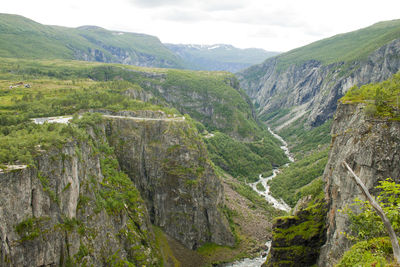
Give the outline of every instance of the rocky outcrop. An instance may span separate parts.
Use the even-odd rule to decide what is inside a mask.
[[[195,127],[183,118],[169,118],[163,112],[137,111],[107,115],[83,118],[70,127],[71,139],[66,143],[46,151],[38,149],[35,166],[18,166],[0,171],[0,266],[75,266],[79,265],[108,266],[132,264],[136,266],[160,266],[161,262],[151,223],[158,225],[169,235],[180,241],[187,247],[193,249],[207,242],[212,242],[222,245],[234,245],[234,239],[225,217],[219,210],[219,206],[223,205],[222,186],[211,165],[203,142]],[[132,118],[131,115],[150,116]]]
[[[323,65],[320,61],[311,60],[297,65],[293,64],[283,70],[278,68],[279,56],[269,59],[260,65],[254,66],[238,74],[242,87],[246,90],[249,95],[260,107],[259,115],[267,114],[279,110],[290,109],[292,112],[282,118],[282,122],[287,121],[291,118],[303,115],[309,112],[307,123],[312,126],[318,126],[334,115],[337,105],[337,101],[354,85],[361,85],[385,80],[395,73],[400,70],[400,62],[399,58],[400,50],[400,39],[397,39],[378,49],[369,55],[367,60],[348,63],[341,62],[328,65]]]
[[[135,197],[120,204],[126,206],[111,207],[112,201],[123,201],[114,197],[118,194],[123,197],[127,193],[116,188],[122,180],[115,181],[105,175],[104,154],[99,152],[99,145],[73,141],[43,153],[36,160],[36,166],[17,170],[0,172],[0,266],[65,266],[90,265],[99,266],[121,264],[125,261],[138,265],[160,265],[159,254],[145,206],[133,184],[126,176],[123,184]],[[112,173],[119,173],[117,168],[111,168]],[[112,185],[103,185],[112,182]]]
[[[108,122],[107,132],[108,140],[114,148],[121,167],[135,183],[144,199],[150,214],[151,222],[160,227],[169,235],[180,241],[188,248],[194,249],[207,242],[212,242],[222,245],[234,245],[234,238],[230,231],[229,226],[225,218],[219,210],[223,202],[223,188],[212,167],[204,144],[196,129],[186,120],[178,120],[174,119],[133,121],[128,118],[114,118]]]
[[[366,116],[364,112],[365,104],[339,104],[332,128],[332,147],[330,153],[329,160],[325,168],[324,177],[326,184],[325,192],[328,205],[327,224],[327,240],[321,251],[321,255],[319,261],[319,266],[331,266],[339,260],[346,249],[350,247],[350,243],[341,232],[345,232],[349,230],[348,226],[349,222],[347,216],[339,212],[339,210],[352,203],[356,197],[363,199],[361,192],[350,177],[348,172],[342,167],[342,162],[346,161],[355,172],[374,195],[376,194],[375,186],[378,185],[378,182],[390,177],[398,184],[400,181],[400,149],[399,145],[400,139],[400,122],[387,119],[379,119]]]
[[[299,205],[293,216],[278,217],[273,226],[273,238],[270,252],[266,262],[263,266],[268,267],[293,266],[313,266],[317,261],[319,254],[321,245],[325,242],[325,219],[326,209],[324,201],[321,197],[314,199],[310,196],[306,196],[304,199],[299,200]]]
[[[138,52],[132,49],[125,49],[123,48],[104,45],[100,43],[95,42],[95,44],[100,46],[103,49],[98,49],[89,47],[85,50],[79,49],[75,47],[70,46],[69,48],[73,51],[74,55],[74,59],[78,60],[91,61],[101,62],[108,63],[117,63],[122,64],[139,66],[146,67],[156,67],[173,68],[177,68],[181,66],[175,62],[166,60],[161,58],[154,55],[143,53]]]

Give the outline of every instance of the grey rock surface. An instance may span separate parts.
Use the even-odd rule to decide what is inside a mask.
[[[59,149],[55,149],[42,153],[37,159],[36,167],[28,167],[24,169],[0,173],[0,266],[63,266],[67,264],[83,264],[99,266],[112,262],[113,257],[117,259],[129,259],[134,262],[130,246],[137,246],[136,253],[143,253],[146,258],[136,261],[137,264],[158,264],[157,253],[149,219],[143,202],[138,202],[135,213],[124,211],[114,214],[110,214],[104,209],[98,207],[97,202],[100,191],[100,184],[104,179],[100,165],[101,155],[94,153],[93,148],[86,143],[69,142]],[[128,226],[131,215],[135,217],[138,228],[132,231],[137,239],[131,240],[121,235]]]
[[[326,183],[325,192],[328,205],[327,224],[327,240],[321,251],[319,266],[332,266],[340,259],[344,252],[351,244],[341,232],[349,231],[349,221],[346,215],[338,211],[352,203],[356,197],[364,199],[361,192],[346,170],[342,167],[342,162],[346,161],[368,188],[373,195],[377,193],[375,187],[379,182],[391,177],[396,183],[400,183],[400,122],[365,116],[363,109],[365,104],[339,104],[332,128],[332,146],[323,177]]]
[[[135,112],[141,116],[149,115],[149,119],[132,119],[130,112],[118,114],[128,117],[106,116],[105,123],[87,128],[90,138],[85,141],[72,141],[46,151],[40,150],[34,167],[20,166],[0,172],[0,266],[55,266],[71,264],[79,265],[110,266],[127,260],[137,266],[160,266],[160,253],[157,247],[151,223],[161,227],[166,233],[183,243],[187,248],[194,249],[207,242],[214,242],[221,245],[234,245],[234,239],[226,219],[219,209],[223,204],[223,191],[221,183],[212,167],[203,142],[195,127],[182,118],[169,118],[156,110],[152,116],[149,112]],[[130,178],[119,173],[121,168]],[[124,192],[128,185],[131,195]],[[118,180],[108,180],[113,175]]]
[[[260,106],[259,115],[267,114],[280,109],[291,109],[292,111],[281,121],[286,121],[298,114],[304,115],[309,112],[307,124],[313,126],[318,126],[333,116],[337,106],[337,102],[351,87],[355,85],[359,86],[365,84],[382,81],[387,79],[392,75],[400,70],[400,39],[397,39],[371,53],[367,60],[348,63],[341,62],[328,65],[324,65],[317,61],[312,60],[296,65],[290,65],[286,70],[282,70],[277,69],[277,60],[279,60],[279,56],[267,60],[263,63],[252,67],[238,74],[241,86],[249,95]]]
[[[219,210],[223,202],[223,188],[210,163],[205,145],[196,129],[184,120],[153,120],[133,122],[128,119],[116,118],[109,121],[107,132],[110,144],[115,148],[115,152],[122,169],[128,174],[140,191],[147,205],[152,223],[160,227],[168,234],[181,242],[190,249],[194,249],[207,242],[212,242],[222,245],[234,245],[234,239],[226,219]]]

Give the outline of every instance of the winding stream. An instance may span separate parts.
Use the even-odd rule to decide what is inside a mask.
[[[253,189],[255,191],[259,194],[265,197],[265,199],[275,207],[275,208],[286,211],[286,212],[290,211],[290,206],[285,203],[282,199],[277,199],[273,197],[270,193],[270,186],[268,185],[268,181],[276,177],[277,175],[280,171],[278,168],[275,168],[272,175],[265,178],[261,176],[263,175],[261,173],[259,176],[259,181],[249,184]],[[291,155],[289,150],[288,145],[284,139],[280,136],[275,133],[269,128],[268,127],[268,131],[276,138],[282,142],[282,146],[280,148],[284,151],[290,162],[294,162],[294,158]],[[261,183],[265,189],[265,191],[262,191],[257,189],[257,183]],[[289,163],[285,165],[286,167],[290,164]]]
[[[289,212],[291,208],[281,199],[277,199],[270,195],[270,186],[268,185],[268,181],[276,177],[279,172],[280,172],[279,168],[275,168],[272,175],[265,178],[260,173],[259,177],[259,181],[249,184],[253,189],[255,191],[259,194],[265,197],[265,199],[275,207],[275,208]],[[265,261],[271,247],[271,240],[266,241],[267,251],[265,251],[263,257],[262,255],[258,257],[250,259],[251,258],[246,258],[235,262],[222,265],[224,267],[260,267]],[[268,127],[268,131],[276,138],[282,142],[282,146],[280,148],[284,151],[290,162],[294,162],[294,159],[290,153],[287,142],[280,136],[275,133]],[[266,191],[259,191],[256,186],[260,182],[264,187]],[[284,165],[286,167],[291,163],[288,163]]]

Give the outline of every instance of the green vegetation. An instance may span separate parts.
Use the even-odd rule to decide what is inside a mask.
[[[290,145],[290,151],[295,155],[296,161],[285,168],[268,184],[271,186],[271,193],[274,197],[281,198],[288,204],[293,207],[299,199],[303,196],[302,187],[312,182],[323,174],[328,158],[328,145],[331,140],[330,131],[332,120],[329,120],[320,126],[309,129],[305,128],[305,118],[302,117],[288,127],[283,128],[279,133]]]
[[[365,111],[366,115],[382,117],[388,117],[392,118],[396,120],[400,120],[400,73],[397,73],[391,78],[385,81],[379,83],[373,84],[369,84],[361,86],[360,88],[356,86],[352,87],[341,100],[344,103],[366,103]]]
[[[262,183],[257,183],[256,186],[257,190],[261,191],[265,191],[266,190]]]
[[[253,205],[248,208],[254,209],[257,207],[259,207],[263,209],[270,214],[271,214],[272,217],[281,216],[285,213],[284,212],[280,210],[275,209],[271,204],[267,202],[263,196],[261,196],[256,192],[248,185],[244,183],[239,181],[233,183],[229,183],[233,189],[234,190],[241,195],[249,200]]]
[[[274,245],[267,260],[269,266],[311,266],[315,264],[319,255],[319,249],[325,241],[325,218],[327,210],[325,204],[322,188],[320,188],[318,193],[308,202],[293,216],[288,216],[275,218],[275,221],[273,231],[273,243]]]
[[[168,70],[165,82],[161,84],[165,90],[164,94],[170,103],[182,113],[187,113],[193,118],[199,121],[210,131],[218,130],[231,136],[243,138],[252,138],[262,135],[262,130],[253,117],[250,102],[244,92],[236,89],[238,86],[238,82],[235,77],[231,74],[223,72],[201,72],[174,70]]]
[[[102,188],[100,191],[100,195],[105,208],[108,213],[113,214],[118,214],[127,209],[133,212],[137,213],[140,207],[143,202],[141,199],[139,191],[136,188],[133,183],[125,173],[118,171],[119,165],[116,159],[112,158],[112,154],[107,154],[107,156],[101,160],[101,166],[104,177],[103,181],[101,182]],[[102,151],[112,151],[112,148],[106,148]]]
[[[143,34],[125,33],[110,31],[97,27],[90,27],[71,28],[43,25],[18,15],[0,14],[0,57],[26,58],[45,59],[83,59],[88,56],[92,61],[113,62],[122,62],[122,59],[115,54],[115,50],[121,50],[127,53],[132,60],[132,63],[140,61],[138,55],[148,64],[161,67],[182,67],[182,61],[168,49],[155,37]],[[90,51],[96,51],[96,56],[92,56]]]
[[[375,237],[387,236],[386,230],[380,217],[376,213],[368,201],[363,201],[357,198],[352,205],[354,208],[347,207],[341,211],[349,216],[350,224],[350,233],[345,233],[347,238],[353,241],[357,241],[368,240]],[[382,208],[392,225],[397,235],[400,235],[400,184],[396,184],[392,179],[388,179],[384,181],[380,181],[376,189],[381,190],[377,198],[378,203]]]
[[[31,217],[22,221],[15,226],[15,230],[17,234],[21,237],[20,242],[22,242],[36,239],[37,238],[50,231],[51,230],[46,228],[46,223],[51,219],[47,217]]]
[[[393,258],[392,249],[391,243],[388,237],[379,237],[368,240],[359,242],[352,246],[350,250],[346,251],[339,263],[335,266],[338,267],[369,266],[383,267],[384,266],[390,267],[391,266],[398,266],[395,262]]]
[[[327,120],[326,122],[319,126],[311,128],[306,128],[305,123],[305,117],[302,117],[293,123],[288,127],[283,128],[279,133],[282,137],[286,141],[290,144],[290,151],[296,155],[296,157],[301,158],[308,155],[312,151],[320,149],[320,148],[328,145],[331,141],[331,137],[330,132],[332,123],[332,119]]]
[[[275,178],[268,182],[270,186],[272,195],[277,198],[281,198],[289,205],[293,207],[302,195],[300,188],[310,183],[314,180],[322,175],[328,158],[328,149],[323,149],[315,153],[312,153],[304,158],[300,159],[293,163],[287,168],[282,169],[282,172],[278,174]]]
[[[350,224],[350,232],[344,233],[349,240],[358,242],[352,248],[345,253],[338,265],[339,266],[353,266],[358,263],[361,266],[398,266],[394,263],[393,256],[392,247],[385,228],[381,219],[376,213],[368,201],[363,201],[357,198],[353,204],[353,208],[347,206],[342,212],[349,216]],[[380,181],[376,189],[381,190],[376,199],[390,221],[397,235],[400,235],[400,218],[399,214],[400,200],[400,184],[395,183],[390,179]]]
[[[340,62],[351,62],[361,60],[365,60],[370,53],[393,40],[400,38],[400,20],[391,20],[377,23],[369,27],[347,33],[336,35],[332,37],[318,41],[277,56],[278,63],[277,70],[284,70],[291,65],[296,64],[301,64],[309,60],[316,60],[321,62],[325,65]]]
[[[313,198],[321,197],[322,198],[324,194],[324,182],[322,178],[322,177],[318,178],[313,180],[313,181],[306,185],[298,189],[295,196],[296,199],[300,199],[307,196],[311,196]]]
[[[148,68],[111,64],[65,61],[51,61],[3,59],[0,69],[0,91],[1,95],[0,110],[21,109],[26,113],[38,116],[71,114],[79,109],[100,108],[105,108],[113,110],[162,110],[170,114],[178,112],[171,107],[177,108],[181,113],[188,113],[193,118],[201,122],[209,131],[218,130],[236,138],[259,139],[263,136],[263,130],[253,117],[250,101],[243,91],[238,89],[238,82],[232,74],[224,72],[202,72]],[[126,92],[134,91],[151,96],[147,103],[128,97]],[[21,80],[32,85],[31,88],[18,87],[11,90],[7,88]],[[14,103],[23,100],[20,104]]]
[[[37,175],[42,185],[43,191],[47,193],[51,200],[59,205],[60,204],[59,199],[56,193],[51,189],[48,178],[44,177],[41,173],[38,173]]]
[[[245,180],[253,182],[258,181],[258,175],[261,173],[272,170],[272,165],[282,165],[287,162],[287,158],[281,149],[267,137],[259,141],[249,142],[239,142],[220,132],[215,132],[214,136],[210,138],[204,138],[211,158],[214,163],[230,174],[244,181]]]
[[[153,226],[153,230],[155,234],[156,240],[157,243],[159,247],[163,258],[163,262],[168,263],[172,263],[172,267],[180,267],[181,265],[174,255],[166,236],[162,229],[156,226]]]
[[[268,125],[273,128],[280,125],[278,124],[282,123],[278,120],[290,113],[290,109],[284,108],[286,109],[278,109],[272,112],[264,113],[263,114],[259,116],[259,118],[261,121],[268,122]]]

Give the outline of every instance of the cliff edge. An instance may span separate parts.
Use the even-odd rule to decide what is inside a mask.
[[[400,149],[399,145],[400,137],[400,122],[386,118],[379,118],[366,115],[365,110],[365,104],[346,104],[340,103],[332,127],[332,145],[328,162],[325,169],[323,177],[326,183],[325,192],[328,205],[327,222],[327,240],[321,251],[319,266],[332,266],[341,258],[345,250],[349,248],[351,244],[341,232],[347,232],[349,221],[346,215],[340,212],[346,205],[350,205],[356,197],[363,199],[361,192],[343,167],[341,162],[346,161],[365,184],[373,195],[376,195],[375,186],[381,181],[391,177],[396,183],[400,183]]]

